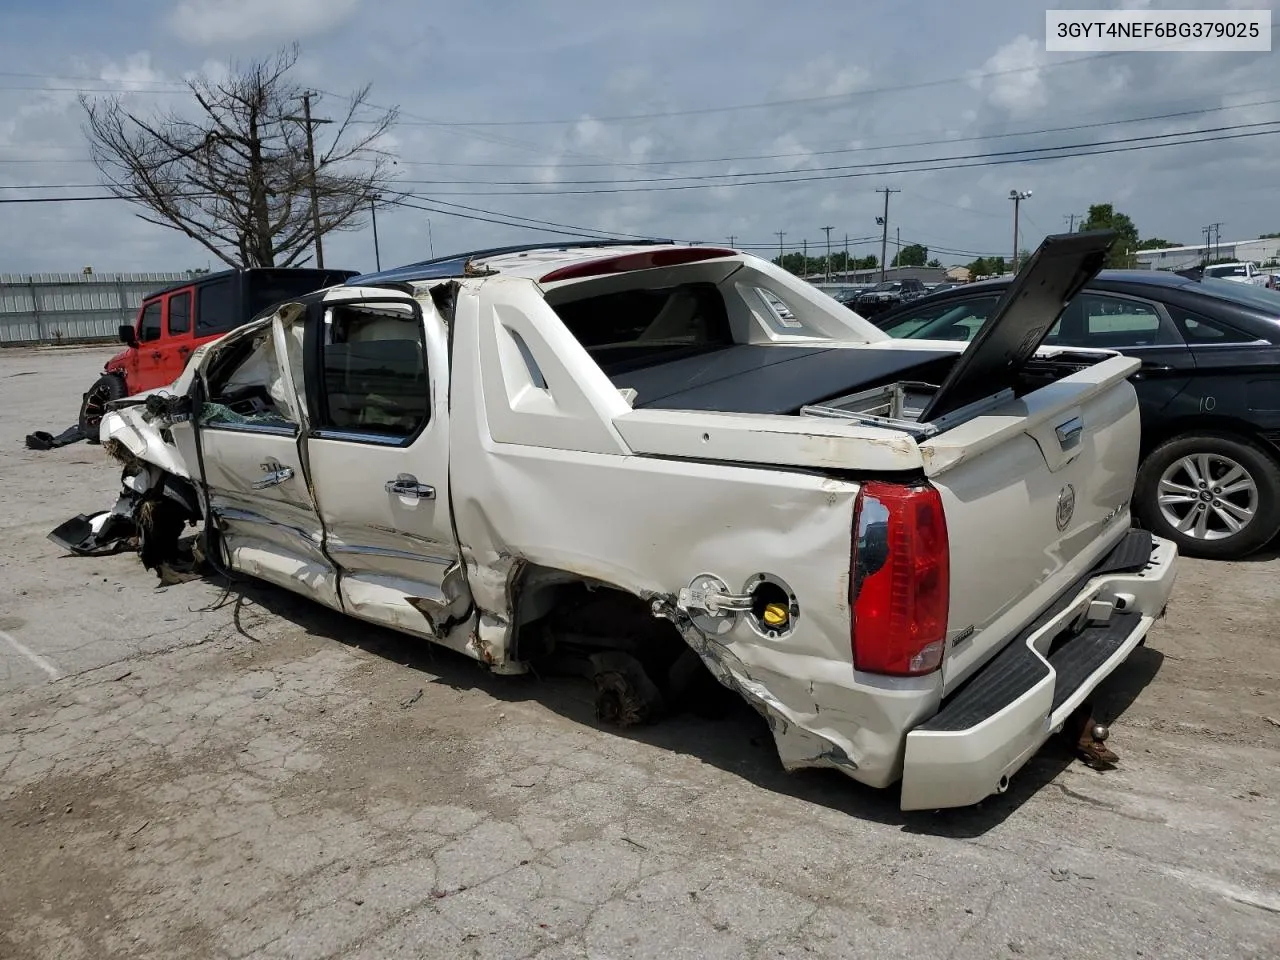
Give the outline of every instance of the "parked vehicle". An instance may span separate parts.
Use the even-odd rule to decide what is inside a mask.
[[[1203,276],[1212,278],[1265,287],[1269,286],[1270,274],[1262,270],[1254,262],[1237,262],[1211,265],[1203,267]]]
[[[156,292],[144,298],[134,323],[119,327],[119,335],[126,348],[106,362],[102,375],[83,396],[79,424],[89,442],[97,442],[99,422],[108,402],[174,382],[196,348],[233,330],[283,299],[342,282],[357,274],[352,270],[290,269],[230,270],[206,274]]]
[[[848,300],[844,304],[864,317],[874,316],[899,304],[925,295],[927,291],[922,281],[914,279],[903,279],[882,282]]]
[[[1146,528],[1176,543],[1183,554],[1234,560],[1254,552],[1280,535],[1280,293],[1203,275],[1202,280],[1161,271],[1102,271],[1068,307],[1046,339],[1046,345],[1117,350],[1143,362],[1133,378],[1142,410],[1142,462],[1135,494],[1134,513]],[[995,279],[923,299],[877,317],[876,325],[897,338],[969,340],[985,326],[1011,281]]]
[[[450,647],[505,675],[552,656],[580,663],[595,679],[598,715],[623,724],[655,717],[703,667],[767,717],[785,768],[830,767],[878,788],[900,781],[903,809],[970,805],[999,790],[1054,731],[1067,728],[1086,756],[1108,758],[1083,704],[1162,615],[1175,575],[1176,547],[1129,525],[1140,427],[1131,358],[1110,354],[1036,355],[1036,348],[1068,297],[1101,266],[1113,236],[1077,234],[1048,238],[1026,270],[1023,290],[972,344],[896,341],[773,263],[731,250],[663,244],[504,248],[386,271],[303,297],[199,350],[173,387],[117,403],[102,421],[103,442],[126,463],[125,501],[154,564],[185,521],[204,521],[203,557],[352,615]],[[782,323],[771,301],[783,302],[799,328]]]

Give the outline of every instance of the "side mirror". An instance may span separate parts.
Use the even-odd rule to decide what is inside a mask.
[[[120,341],[130,347],[136,347],[138,344],[135,328],[131,325],[120,325],[118,328],[118,334]]]

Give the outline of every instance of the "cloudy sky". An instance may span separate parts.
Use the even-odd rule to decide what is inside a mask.
[[[1205,224],[1220,222],[1223,241],[1280,230],[1280,181],[1275,152],[1280,135],[1280,53],[1046,54],[1043,6],[1019,0],[786,4],[753,0],[615,3],[568,0],[439,4],[406,0],[49,0],[3,0],[0,62],[0,199],[91,195],[100,192],[83,136],[78,91],[128,91],[131,107],[144,111],[182,105],[182,77],[267,55],[292,40],[303,46],[295,79],[327,94],[316,113],[337,115],[343,94],[370,82],[373,103],[399,106],[402,118],[385,145],[397,156],[398,188],[438,212],[388,207],[377,216],[383,267],[470,248],[554,237],[533,228],[485,222],[547,221],[597,231],[777,248],[779,230],[787,247],[823,253],[826,225],[837,250],[849,235],[856,254],[879,253],[880,187],[892,187],[890,241],[923,243],[948,264],[1011,252],[1011,188],[1034,191],[1023,205],[1023,246],[1031,246],[1095,202],[1111,202],[1134,218],[1142,235],[1196,244]],[[208,265],[209,255],[182,235],[140,221],[125,202],[0,203],[0,272],[174,270]],[[326,239],[326,265],[372,269],[373,236],[367,227]],[[1109,0],[1061,7],[1265,7],[1263,2]],[[1075,150],[1123,150],[1097,156],[1010,163],[1032,148],[1105,143]],[[1187,130],[1211,142],[1131,150]],[[752,174],[767,183],[735,185],[733,175]],[[954,168],[889,173],[901,166]]]

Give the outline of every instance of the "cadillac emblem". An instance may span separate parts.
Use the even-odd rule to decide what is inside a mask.
[[[1056,511],[1056,524],[1059,531],[1064,531],[1073,517],[1075,506],[1075,492],[1073,486],[1068,483],[1061,490],[1058,497]]]

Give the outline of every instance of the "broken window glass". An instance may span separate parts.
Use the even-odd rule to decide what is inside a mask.
[[[208,426],[271,426],[292,429],[299,424],[296,399],[292,394],[281,368],[271,325],[251,336],[228,346],[226,357],[218,357],[208,376],[209,399],[203,406],[199,416],[200,424]],[[302,337],[302,323],[286,326],[286,341]],[[301,350],[299,345],[296,364],[300,366]]]

